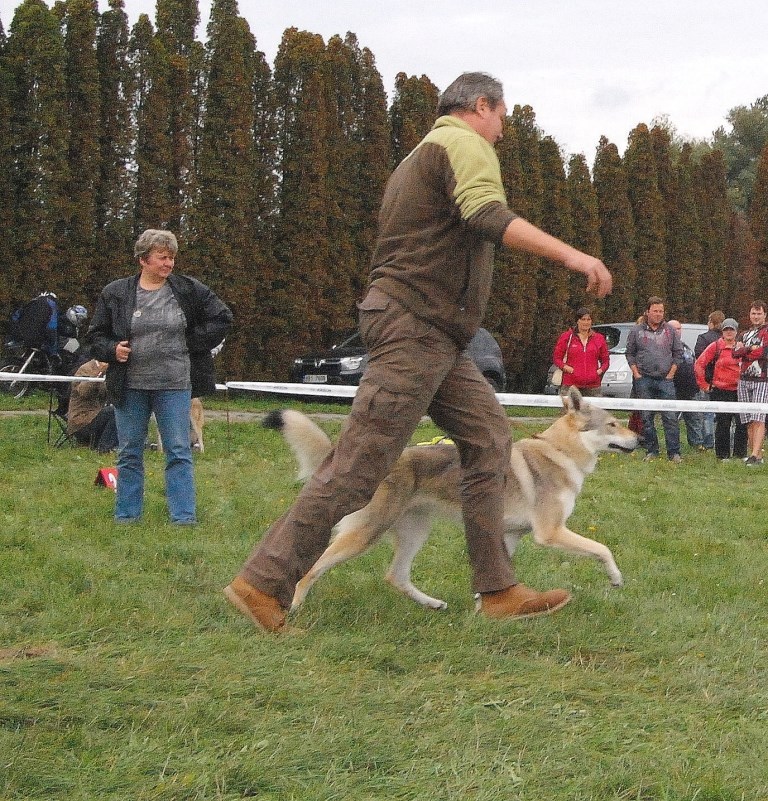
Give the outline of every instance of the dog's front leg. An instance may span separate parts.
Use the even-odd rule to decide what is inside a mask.
[[[338,524],[335,535],[327,548],[303,578],[297,583],[292,601],[291,610],[295,610],[303,603],[310,588],[319,578],[332,568],[362,554],[383,536],[385,529],[371,525],[369,517],[368,506],[347,516]]]
[[[559,548],[583,556],[591,556],[602,562],[613,586],[618,587],[623,586],[623,577],[609,548],[601,543],[578,534],[568,529],[564,525],[550,530],[540,527],[534,527],[533,533],[535,541],[540,544]]]

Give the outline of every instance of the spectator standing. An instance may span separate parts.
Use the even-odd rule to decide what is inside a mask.
[[[750,318],[751,328],[740,337],[733,349],[733,355],[740,360],[741,368],[737,391],[737,401],[747,403],[751,402],[762,403],[768,402],[768,326],[766,326],[766,304],[761,300],[752,301],[750,309]],[[747,425],[748,447],[747,468],[763,465],[762,451],[765,434],[765,413],[741,413],[741,421]]]
[[[682,356],[674,377],[675,391],[677,400],[694,400],[699,391],[694,372],[694,365],[695,359],[692,351],[683,343],[682,348]],[[688,411],[679,413],[678,419],[682,418],[685,424],[687,441],[690,446],[705,451],[703,429],[703,414],[699,412]],[[682,325],[678,320],[672,319],[667,322],[677,333],[682,342]]]
[[[720,339],[722,326],[725,315],[721,310],[715,310],[708,316],[708,331],[699,335],[694,347],[694,359],[699,358],[708,345]],[[714,433],[715,415],[710,412],[703,412],[703,444],[706,449],[714,448]],[[695,399],[705,401],[710,400],[709,393],[699,389]]]
[[[740,372],[740,360],[733,357],[733,351],[736,341],[738,325],[734,318],[726,318],[721,325],[721,338],[708,344],[695,363],[695,373],[698,386],[712,401],[737,402],[737,389]],[[714,444],[716,457],[721,461],[726,461],[731,458],[745,458],[747,454],[747,430],[738,413],[726,413],[715,413],[715,423]],[[731,445],[731,430],[734,425],[733,440]],[[707,376],[711,372],[711,381]]]
[[[664,302],[660,297],[652,296],[648,299],[644,320],[633,327],[628,336],[626,358],[633,375],[636,397],[641,399],[676,400],[674,380],[682,354],[682,345],[679,335],[664,319],[665,311]],[[663,411],[661,415],[664,431],[668,459],[676,463],[681,462],[678,415],[673,411]],[[655,427],[655,411],[643,409],[643,441],[647,452],[645,460],[649,461],[659,456],[659,442]]]
[[[96,357],[109,363],[106,375],[107,392],[114,405],[119,441],[115,520],[125,523],[138,521],[143,511],[144,489],[144,449],[150,415],[154,412],[164,449],[166,498],[172,524],[191,525],[196,523],[196,501],[189,431],[191,398],[215,392],[215,378],[211,351],[228,332],[232,321],[232,312],[207,286],[189,276],[173,274],[178,247],[175,235],[169,231],[148,229],[141,234],[133,247],[140,273],[108,283],[101,293],[89,332],[93,337],[92,351]]]
[[[553,352],[553,363],[563,371],[563,378],[560,390],[560,395],[566,395],[572,385],[577,387],[584,396],[601,396],[601,380],[609,365],[610,359],[606,340],[602,334],[592,330],[592,318],[590,310],[586,307],[577,309],[575,325],[563,333],[558,339]]]

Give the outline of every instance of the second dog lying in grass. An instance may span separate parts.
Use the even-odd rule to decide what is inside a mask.
[[[624,582],[609,547],[567,529],[566,524],[586,476],[595,469],[598,453],[611,450],[630,452],[637,446],[637,436],[607,411],[588,404],[574,387],[563,399],[565,413],[542,433],[514,443],[506,485],[505,519],[507,551],[512,556],[521,537],[531,531],[537,543],[601,560],[614,587]],[[439,517],[461,522],[460,491],[460,468],[457,449],[453,444],[407,447],[386,479],[382,482],[368,505],[342,519],[329,546],[296,587],[292,609],[302,604],[312,584],[331,568],[365,552],[389,531],[393,534],[395,554],[386,576],[388,582],[413,600],[429,608],[444,609],[447,603],[423,592],[411,582],[411,565],[416,555],[427,540],[433,520]],[[262,424],[281,431],[299,462],[299,479],[307,479],[333,447],[327,435],[305,415],[291,409],[272,412]]]

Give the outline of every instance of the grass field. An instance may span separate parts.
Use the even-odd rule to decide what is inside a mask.
[[[455,526],[439,525],[414,566],[416,582],[450,602],[447,612],[427,612],[393,592],[382,580],[391,549],[385,544],[319,581],[293,622],[303,632],[283,637],[259,635],[220,594],[263,530],[290,503],[296,492],[292,461],[279,436],[252,423],[211,422],[206,428],[206,453],[195,457],[201,525],[187,530],[168,525],[162,493],[162,456],[148,452],[147,507],[142,525],[120,527],[111,522],[113,494],[92,484],[103,459],[89,450],[45,446],[45,415],[0,419],[0,799],[151,800],[243,799],[330,801],[352,799],[583,801],[752,801],[768,798],[768,656],[765,576],[768,572],[765,472],[686,452],[684,464],[641,463],[641,455],[604,457],[577,504],[571,527],[609,544],[626,579],[623,590],[612,590],[600,565],[523,542],[516,564],[520,578],[535,587],[565,586],[574,591],[574,601],[556,616],[502,624],[474,616],[463,537]],[[542,426],[516,425],[516,439]]]

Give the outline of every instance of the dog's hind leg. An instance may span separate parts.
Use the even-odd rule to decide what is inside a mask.
[[[442,610],[447,608],[447,603],[440,599],[429,596],[414,585],[411,580],[411,569],[413,560],[428,538],[430,532],[431,514],[411,510],[404,514],[393,527],[395,553],[385,579],[396,589],[419,604],[431,609]]]
[[[515,552],[523,535],[529,531],[529,529],[522,530],[520,529],[512,529],[506,528],[504,535],[504,540],[506,549],[510,560],[514,559]]]
[[[190,417],[190,422],[193,435],[191,438],[193,446],[197,446],[197,450],[202,453],[204,452],[203,432],[204,420],[204,409],[200,398],[193,398],[191,402]]]
[[[316,581],[330,569],[360,555],[379,540],[385,532],[384,528],[370,525],[368,508],[366,507],[345,517],[339,524],[336,535],[324,552],[296,586],[290,610],[296,610],[304,601],[309,590]]]
[[[540,544],[558,548],[583,556],[590,556],[602,562],[613,586],[618,587],[623,586],[623,577],[609,548],[601,543],[578,534],[561,525],[550,528],[535,524],[533,531],[535,541]]]

